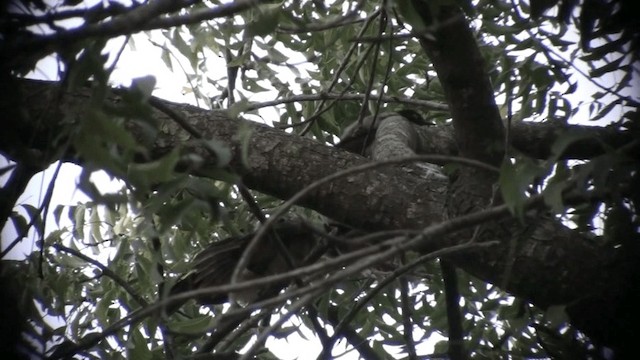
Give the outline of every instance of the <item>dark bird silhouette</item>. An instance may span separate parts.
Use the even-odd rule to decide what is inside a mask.
[[[308,259],[317,241],[312,229],[300,219],[287,219],[276,222],[259,243],[257,250],[250,259],[246,268],[242,271],[240,281],[244,281],[285,272],[302,265],[305,261],[310,262],[317,259]],[[243,236],[226,238],[212,243],[196,256],[193,262],[193,269],[170,290],[170,295],[176,294],[191,290],[224,285],[230,283],[232,274],[248,244],[254,236],[255,232]],[[277,295],[289,282],[284,282],[263,287],[248,289],[233,293],[231,297],[240,304],[250,303],[259,299]],[[229,294],[218,293],[200,296],[195,299],[202,304],[220,304],[229,301]]]

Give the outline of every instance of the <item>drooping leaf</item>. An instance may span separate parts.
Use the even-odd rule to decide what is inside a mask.
[[[259,6],[255,10],[256,14],[252,21],[246,27],[247,36],[265,36],[271,34],[277,28],[282,11],[280,2],[273,4],[268,4]]]
[[[159,159],[154,161],[142,163],[130,163],[127,170],[127,176],[130,181],[137,186],[139,186],[143,189],[148,189],[151,185],[164,182],[169,180],[175,175],[175,167],[179,160],[179,150],[175,147],[171,152]]]

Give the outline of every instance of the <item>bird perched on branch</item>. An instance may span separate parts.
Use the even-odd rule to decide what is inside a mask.
[[[245,281],[285,272],[304,265],[305,261],[310,262],[318,259],[308,259],[317,243],[316,237],[310,226],[301,219],[283,219],[276,222],[266,234],[264,238],[259,240],[258,247],[249,260],[247,267],[243,269],[239,281]],[[170,295],[181,293],[186,291],[229,284],[233,273],[244,251],[255,234],[255,232],[237,237],[232,237],[213,242],[195,257],[193,264],[193,269],[170,290]],[[215,294],[199,296],[196,300],[202,304],[214,305],[226,302],[231,298],[240,304],[245,304],[276,295],[290,283],[285,282],[257,288],[251,288],[229,294]],[[282,246],[277,243],[281,242]]]
[[[301,219],[288,219],[279,220],[259,243],[257,250],[250,257],[247,267],[243,269],[239,281],[244,281],[285,272],[317,260],[323,253],[312,251],[318,241],[319,236]],[[170,290],[171,295],[191,290],[225,285],[230,283],[231,277],[241,257],[255,233],[251,233],[243,236],[229,238],[214,242],[197,255],[194,260],[193,269]],[[362,123],[355,123],[346,128],[337,147],[356,153],[362,153],[375,139],[375,133],[380,123],[387,119],[391,121],[393,117],[400,117],[415,125],[429,125],[415,110],[402,110],[397,112],[380,113],[374,122],[373,115],[363,119]],[[242,290],[231,294],[218,293],[200,296],[196,300],[203,304],[221,304],[231,299],[241,304],[246,304],[278,294],[290,282],[283,282],[262,287]]]

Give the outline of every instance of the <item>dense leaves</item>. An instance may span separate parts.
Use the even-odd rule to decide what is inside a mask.
[[[52,358],[81,357],[94,358],[177,359],[209,352],[232,356],[252,345],[251,356],[267,359],[285,356],[262,337],[292,339],[312,332],[326,358],[339,355],[343,348],[357,350],[365,359],[451,354],[452,327],[438,258],[413,252],[352,273],[344,262],[296,278],[300,294],[245,309],[223,305],[204,307],[190,300],[179,311],[167,313],[169,289],[192,270],[191,260],[213,241],[254,232],[264,216],[276,213],[283,201],[243,188],[240,175],[229,170],[233,150],[217,139],[190,138],[217,159],[216,166],[204,168],[202,152],[185,152],[181,142],[160,157],[153,153],[153,140],[160,129],[148,100],[156,82],[153,76],[138,78],[112,96],[108,87],[122,51],[151,40],[169,71],[184,74],[183,92],[205,109],[228,109],[231,115],[264,122],[323,144],[333,145],[346,127],[370,114],[410,108],[422,114],[431,126],[450,126],[450,116],[442,80],[425,54],[419,40],[428,41],[443,24],[419,16],[414,7],[429,6],[435,20],[440,7],[461,6],[477,40],[509,138],[512,126],[521,121],[611,123],[615,129],[636,131],[638,97],[632,85],[637,79],[637,34],[630,30],[638,25],[626,1],[427,1],[369,2],[337,0],[330,5],[317,1],[273,3],[155,2],[126,6],[110,2],[88,7],[67,1],[54,4],[13,2],[3,10],[2,31],[1,78],[40,73],[43,57],[51,55],[59,67],[58,79],[65,92],[92,86],[82,116],[72,118],[34,155],[26,148],[2,154],[13,162],[41,166],[69,154],[84,168],[76,186],[92,198],[88,203],[50,208],[19,204],[9,217],[18,237],[3,239],[3,250],[29,238],[37,239],[36,250],[17,260],[2,260],[2,276],[18,283],[10,294],[25,321],[22,351]],[[523,222],[533,197],[539,195],[554,215],[596,240],[637,249],[639,224],[638,143],[619,148],[606,147],[597,157],[566,160],[566,150],[587,137],[568,132],[557,135],[549,158],[539,158],[508,147],[500,172],[498,197]],[[472,358],[602,357],[603,349],[570,324],[563,305],[541,308],[458,270],[463,349]],[[307,219],[328,240],[363,234],[307,209],[294,207],[290,214]],[[100,169],[124,186],[119,192],[104,194],[90,177]],[[248,133],[236,135],[246,164]],[[292,321],[255,332],[250,331],[292,315]],[[338,246],[327,252],[323,260],[339,258],[345,249]],[[51,211],[55,224],[43,222],[43,211]],[[14,205],[17,199],[3,194],[2,200]],[[382,234],[381,239],[412,235]],[[323,283],[319,290],[308,285]]]

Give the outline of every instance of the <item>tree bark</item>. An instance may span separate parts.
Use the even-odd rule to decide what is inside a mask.
[[[573,324],[590,336],[594,342],[603,343],[616,348],[620,357],[632,353],[633,330],[624,314],[638,320],[640,312],[629,305],[640,298],[632,284],[638,281],[638,266],[634,264],[634,251],[629,251],[625,246],[615,247],[622,242],[599,244],[568,229],[547,214],[537,214],[520,220],[512,219],[490,223],[462,233],[461,237],[478,241],[497,239],[502,243],[498,249],[485,250],[449,257],[455,264],[477,277],[498,285],[543,307],[555,304],[564,304]],[[431,36],[419,39],[422,47],[436,70],[450,108],[457,147],[462,156],[484,161],[497,166],[508,156],[504,127],[495,100],[495,95],[487,71],[487,67],[465,15],[456,4],[443,4],[432,14],[432,8],[414,0],[413,4],[424,23],[433,25]],[[497,175],[477,168],[460,169],[449,189],[446,212],[451,217],[472,213],[502,202],[497,186]],[[513,139],[523,141],[521,128]]]
[[[616,347],[635,333],[630,325],[638,318],[638,309],[627,304],[637,304],[637,294],[632,294],[637,283],[637,268],[634,259],[606,244],[599,244],[553,221],[537,220],[524,226],[509,220],[508,231],[497,231],[492,235],[503,244],[499,249],[479,255],[469,254],[456,258],[456,265],[474,275],[499,286],[506,285],[504,289],[543,308],[556,304],[567,304],[574,324],[597,341]],[[165,105],[179,114],[206,139],[217,139],[230,148],[233,155],[229,168],[242,176],[242,181],[251,188],[286,200],[314,181],[327,175],[367,162],[365,158],[303,138],[292,136],[260,124],[229,118],[223,111],[213,111],[162,101]],[[424,179],[418,174],[396,167],[385,167],[358,174],[348,175],[316,189],[303,198],[299,205],[311,208],[336,220],[367,230],[422,228],[441,221],[445,206],[446,183]],[[55,83],[21,79],[13,92],[29,102],[13,102],[10,96],[0,99],[0,112],[13,114],[13,121],[4,130],[4,137],[14,140],[0,143],[0,152],[19,162],[24,152],[50,151],[56,147],[51,144],[26,139],[48,139],[52,132],[64,133],[65,129],[84,119],[89,98],[85,90],[74,93],[61,92]],[[155,157],[162,156],[178,145],[185,152],[197,152],[204,160],[204,165],[195,173],[204,173],[207,168],[215,167],[217,159],[208,152],[193,145],[193,138],[165,114],[156,111],[153,116],[158,123],[159,131],[148,152]],[[458,243],[462,240],[452,236],[435,244],[426,244],[429,251]],[[242,136],[247,136],[248,155],[246,164],[242,159]],[[59,156],[67,160],[79,161],[72,150]],[[11,145],[22,141],[21,152]],[[527,131],[536,133],[532,125]],[[509,251],[515,243],[516,251]],[[511,237],[515,232],[517,243]]]

